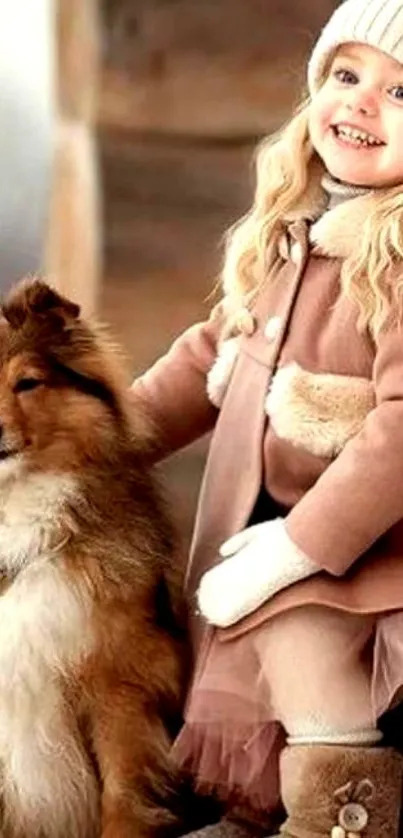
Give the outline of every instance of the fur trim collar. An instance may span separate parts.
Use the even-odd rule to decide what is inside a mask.
[[[362,240],[364,226],[378,206],[379,192],[374,191],[348,199],[327,211],[328,196],[317,177],[313,177],[312,182],[297,206],[284,217],[284,232],[277,241],[268,247],[267,266],[271,265],[279,254],[282,259],[293,258],[292,248],[293,242],[298,239],[302,245],[302,238],[306,239],[307,227],[309,231],[309,238],[314,254],[344,260],[353,256]],[[243,298],[224,286],[224,293],[226,298],[228,311],[236,310],[247,304],[246,294]],[[250,296],[253,301],[254,295],[253,291]],[[300,228],[304,229],[302,237]]]
[[[341,203],[331,210],[324,211],[324,194],[322,190],[322,200],[307,207],[305,201],[301,207],[295,210],[290,218],[286,219],[291,232],[293,223],[304,220],[306,221],[313,220],[310,232],[310,240],[313,245],[322,254],[328,257],[346,259],[352,255],[362,237],[363,226],[374,210],[377,204],[378,198],[373,192],[355,197]]]

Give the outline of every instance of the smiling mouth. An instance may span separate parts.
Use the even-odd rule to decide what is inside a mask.
[[[359,148],[372,149],[381,147],[385,145],[385,143],[373,135],[360,129],[345,125],[336,125],[331,126],[332,133],[336,138],[344,144],[354,148]]]

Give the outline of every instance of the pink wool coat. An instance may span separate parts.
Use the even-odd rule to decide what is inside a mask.
[[[206,323],[195,325],[176,340],[170,351],[133,385],[137,396],[144,400],[157,428],[161,457],[214,429],[198,508],[188,576],[188,590],[192,603],[201,575],[218,561],[218,546],[227,538],[247,525],[261,484],[284,511],[287,532],[298,547],[317,564],[319,573],[282,591],[239,623],[216,634],[220,641],[237,637],[278,613],[305,603],[320,603],[358,613],[385,612],[403,608],[403,329],[386,328],[377,340],[357,329],[357,306],[340,293],[340,263],[352,252],[374,198],[359,196],[326,213],[313,225],[309,244],[306,216],[315,217],[315,206],[291,221],[268,277],[250,314],[240,311],[239,325],[229,341],[224,302]]]

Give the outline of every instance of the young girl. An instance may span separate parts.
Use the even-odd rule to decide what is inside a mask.
[[[277,138],[264,142],[258,157],[256,195],[251,211],[229,235],[223,274],[223,298],[207,323],[194,326],[175,342],[169,353],[133,385],[154,419],[161,458],[214,428],[198,511],[187,582],[196,657],[184,728],[174,748],[178,759],[193,772],[202,787],[214,787],[230,806],[247,804],[252,811],[273,814],[273,827],[280,799],[285,809],[284,837],[397,838],[403,770],[402,756],[384,743],[376,722],[384,711],[398,703],[403,676],[403,0],[347,0],[335,12],[317,41],[308,66],[309,98]]]

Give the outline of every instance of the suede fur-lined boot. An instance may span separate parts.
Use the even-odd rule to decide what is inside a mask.
[[[240,806],[236,806],[229,810],[227,814],[223,816],[219,822],[205,826],[189,833],[183,838],[267,838],[267,836],[274,836],[278,831],[280,823],[283,819],[284,813],[282,809],[272,813],[268,816],[260,818]]]
[[[398,838],[403,778],[403,757],[392,748],[324,745],[293,745],[285,748],[281,755],[280,768],[282,798],[288,816],[280,831],[282,838]]]
[[[224,816],[219,822],[205,826],[189,833],[183,838],[256,838],[256,832],[244,824],[231,820]]]

